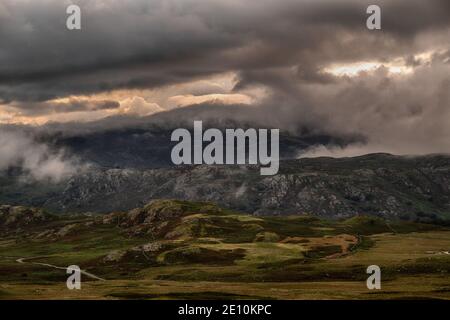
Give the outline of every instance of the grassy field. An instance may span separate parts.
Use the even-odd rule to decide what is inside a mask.
[[[450,230],[443,227],[405,222],[386,222],[377,218],[361,216],[341,221],[326,221],[304,216],[286,217],[252,217],[201,204],[170,203],[156,204],[158,210],[179,212],[168,221],[158,220],[152,223],[152,232],[142,228],[142,223],[133,226],[104,221],[101,216],[83,216],[59,218],[38,226],[29,226],[18,232],[2,232],[0,239],[0,299],[411,299],[450,299]],[[101,281],[82,276],[82,290],[68,290],[65,283],[67,276],[64,270],[38,264],[45,263],[64,268],[74,264],[106,281]],[[366,267],[373,264],[379,265],[382,271],[382,290],[369,290],[366,286]],[[147,232],[136,233],[137,227]],[[143,213],[156,209],[154,205]]]

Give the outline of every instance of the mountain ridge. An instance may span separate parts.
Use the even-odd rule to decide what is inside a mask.
[[[154,199],[174,199],[196,201],[210,201],[231,209],[258,215],[312,215],[331,218],[342,218],[365,214],[397,219],[424,221],[449,220],[450,204],[450,157],[445,155],[405,157],[382,154],[372,154],[353,158],[316,158],[282,161],[279,174],[272,177],[260,176],[258,166],[186,166],[156,169],[126,169],[94,167],[59,184],[45,184],[41,182],[18,183],[16,177],[1,177],[0,182],[0,203],[38,206],[57,212],[108,212],[118,210],[127,210],[144,205]]]

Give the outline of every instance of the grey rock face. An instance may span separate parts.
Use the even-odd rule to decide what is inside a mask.
[[[210,201],[229,208],[258,215],[309,214],[335,218],[352,216],[363,213],[395,218],[446,219],[450,217],[450,156],[400,157],[382,154],[375,154],[360,157],[339,159],[323,158],[281,161],[279,174],[274,176],[260,176],[258,166],[190,166],[147,170],[131,169],[93,169],[51,189],[45,186],[35,186],[33,190],[35,197],[27,197],[24,187],[16,186],[11,191],[22,190],[23,198],[14,200],[20,203],[41,206],[54,211],[67,212],[110,212],[120,210],[129,210],[143,205],[154,199],[175,199],[197,201]],[[138,210],[132,214],[137,221],[158,218],[149,216]],[[36,190],[42,193],[36,196]],[[36,202],[27,203],[30,199]]]

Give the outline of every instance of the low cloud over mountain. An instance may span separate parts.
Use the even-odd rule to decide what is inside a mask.
[[[0,129],[0,173],[11,169],[18,168],[23,171],[22,178],[43,181],[58,182],[84,170],[88,166],[79,164],[74,158],[67,157],[62,150],[54,151],[46,144],[35,141],[32,136],[26,134],[15,130],[8,130]]]
[[[37,2],[2,0],[0,6],[0,123],[59,126],[65,132],[78,128],[80,124],[95,121],[90,127],[95,130],[127,125],[132,127],[149,121],[148,115],[183,108],[196,120],[208,120],[252,123],[293,132],[305,127],[319,134],[339,136],[349,135],[363,137],[364,144],[353,145],[348,149],[324,149],[318,146],[309,151],[309,155],[333,154],[341,155],[379,151],[402,154],[446,153],[450,151],[449,95],[450,82],[450,4],[444,0],[381,0],[375,2],[382,8],[382,30],[369,31],[366,27],[366,9],[373,1],[290,0],[253,2],[204,0],[172,1],[72,1],[82,9],[82,30],[68,31],[65,26],[67,2],[52,0]],[[179,120],[180,113],[168,112],[158,119]]]

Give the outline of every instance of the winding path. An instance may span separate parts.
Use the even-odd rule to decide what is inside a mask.
[[[67,270],[67,268],[63,267],[61,267],[46,263],[34,262],[28,262],[27,260],[37,259],[42,257],[32,257],[30,258],[21,258],[14,260],[18,263],[23,264],[27,263],[37,265],[43,266],[56,269],[63,270]],[[86,276],[96,280],[102,281],[106,281],[106,280],[93,274],[86,271],[80,269],[81,274],[86,275]]]

